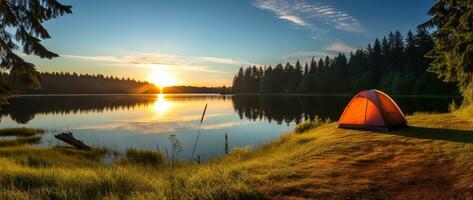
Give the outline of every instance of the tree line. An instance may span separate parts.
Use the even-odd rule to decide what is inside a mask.
[[[435,74],[427,71],[432,59],[423,56],[434,48],[434,42],[431,34],[425,28],[418,28],[415,34],[410,31],[404,37],[399,31],[391,32],[388,36],[381,39],[376,39],[373,44],[368,44],[367,48],[355,50],[348,55],[339,52],[335,57],[315,58],[303,65],[299,60],[294,65],[288,62],[284,65],[280,63],[275,66],[250,66],[246,68],[240,68],[233,80],[233,93],[354,93],[362,90],[376,88],[391,94],[412,94],[421,95],[425,94],[438,95],[459,95],[458,90],[454,83],[446,83],[437,78]]]
[[[142,94],[159,93],[159,88],[150,83],[127,78],[121,78],[110,76],[105,76],[101,74],[94,75],[86,74],[81,74],[65,72],[41,72],[39,76],[41,83],[41,89],[24,90],[26,94]]]
[[[41,88],[37,89],[27,89],[23,91],[26,94],[154,94],[162,92],[162,93],[228,93],[229,89],[224,86],[220,87],[206,87],[184,86],[173,86],[165,87],[160,92],[160,88],[151,83],[144,81],[140,81],[128,78],[120,78],[112,76],[105,76],[101,74],[94,75],[86,74],[81,74],[65,72],[41,72],[39,75],[39,80],[41,84]]]

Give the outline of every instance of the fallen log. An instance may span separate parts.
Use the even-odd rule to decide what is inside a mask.
[[[64,142],[73,146],[78,149],[83,150],[90,150],[91,148],[91,147],[87,145],[82,141],[75,138],[71,132],[66,132],[68,133],[61,133],[54,136],[56,138]]]

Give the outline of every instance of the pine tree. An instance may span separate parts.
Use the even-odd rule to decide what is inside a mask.
[[[402,55],[404,47],[403,42],[403,38],[399,31],[395,31],[393,38],[391,50],[392,57],[390,58],[392,59],[391,61],[393,64],[393,69],[397,71],[401,71],[403,68]]]
[[[304,77],[308,76],[309,72],[309,67],[307,63],[305,63],[304,70]]]
[[[438,0],[429,11],[428,14],[432,16],[430,20],[421,25],[422,28],[432,28],[434,31],[433,37],[436,45],[433,50],[429,52],[426,56],[430,58],[434,59],[429,68],[429,71],[436,73],[439,77],[446,81],[457,83],[464,97],[466,103],[473,103],[473,13],[473,1],[449,0]]]
[[[413,33],[409,30],[407,34],[406,41],[406,47],[403,55],[404,59],[404,67],[403,71],[406,72],[413,71],[418,74],[422,73],[423,72],[416,70],[418,69],[416,65],[418,63],[417,58],[418,56],[416,50],[416,44],[415,39]]]
[[[320,69],[317,68],[317,63],[315,59],[315,57],[312,57],[311,61],[310,62],[309,73],[311,74],[313,74]]]
[[[318,62],[317,66],[320,71],[323,71],[325,69],[325,65],[323,60],[322,59],[321,57]]]
[[[21,51],[25,54],[30,55],[35,55],[41,58],[46,58],[50,59],[59,56],[48,50],[40,43],[42,39],[46,39],[50,38],[48,31],[43,27],[42,23],[66,14],[72,13],[71,6],[61,4],[55,0],[30,0],[26,1],[8,0],[0,1],[0,34],[0,53],[1,62],[0,67],[9,73],[0,75],[0,96],[5,97],[18,89],[31,88],[36,88],[40,87],[39,73],[35,70],[35,65],[26,61],[15,53],[14,51],[22,47]]]
[[[380,76],[388,71],[387,67],[384,62],[384,60],[387,57],[385,56],[383,60],[383,56],[385,53],[382,48],[386,48],[384,47],[386,41],[384,37],[383,40],[383,46],[381,46],[381,45],[378,38],[376,38],[370,56],[370,71],[372,71],[375,75],[375,77],[382,77]]]

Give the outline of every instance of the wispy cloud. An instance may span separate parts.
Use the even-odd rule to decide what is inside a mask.
[[[116,63],[124,65],[150,65],[157,64],[170,66],[174,69],[180,70],[195,71],[201,71],[213,73],[229,73],[215,70],[209,70],[207,65],[232,65],[237,66],[258,65],[258,64],[236,59],[219,57],[201,56],[182,56],[170,54],[149,53],[139,52],[134,52],[126,55],[118,56],[101,55],[97,56],[68,55],[61,55],[62,57],[85,60],[91,61],[100,62]]]
[[[342,10],[338,10],[331,5],[320,3],[312,3],[305,0],[256,0],[255,6],[258,8],[271,11],[279,18],[290,22],[297,26],[304,27],[312,33],[312,38],[317,38],[322,34],[334,29],[351,32],[363,32],[364,30],[359,20]]]
[[[337,52],[341,52],[346,53],[351,52],[356,50],[356,48],[351,47],[341,42],[337,42],[329,45],[325,48],[328,51]]]
[[[207,129],[205,130],[212,129],[220,129],[227,128],[231,127],[244,125],[246,124],[253,123],[249,121],[236,121],[234,122],[226,122],[210,124],[206,124],[200,128],[203,129]]]
[[[300,51],[296,52],[289,53],[282,55],[280,59],[284,61],[304,60],[307,60],[313,57],[317,58],[321,58],[327,56],[334,56],[335,54],[330,52],[318,51]]]
[[[284,19],[294,23],[302,26],[306,26],[307,24],[307,22],[296,16],[290,15],[283,15],[278,18],[283,19]]]
[[[352,47],[349,46],[341,42],[336,42],[326,46],[323,50],[319,51],[304,51],[294,52],[282,55],[280,59],[285,61],[304,60],[308,60],[312,58],[313,57],[317,58],[321,58],[327,56],[332,57],[338,54],[339,53],[348,53],[356,50],[356,48]]]

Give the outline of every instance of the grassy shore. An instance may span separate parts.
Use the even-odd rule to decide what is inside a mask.
[[[12,146],[16,146],[28,144],[33,144],[38,143],[41,139],[41,138],[40,134],[44,134],[44,130],[39,129],[23,128],[8,128],[0,129],[0,147]]]
[[[65,148],[40,149],[24,146],[0,147],[0,199],[273,199],[317,198],[322,199],[372,198],[386,198],[391,196],[410,199],[471,198],[473,191],[473,116],[464,109],[454,113],[442,114],[431,114],[421,113],[407,117],[411,127],[391,132],[377,132],[337,129],[335,123],[322,124],[316,123],[307,124],[297,128],[297,133],[289,133],[274,141],[255,150],[244,148],[234,149],[230,155],[216,159],[204,164],[181,164],[174,168],[169,168],[160,156],[135,150],[126,155],[124,160],[111,165],[102,164],[99,160],[103,151],[84,152]],[[147,162],[146,156],[152,158],[153,162]]]

